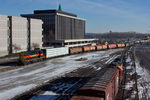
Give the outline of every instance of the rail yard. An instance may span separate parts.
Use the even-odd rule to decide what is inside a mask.
[[[17,68],[17,69],[4,72],[0,73],[0,79],[1,83],[0,87],[1,93],[0,98],[5,99],[9,99],[17,95],[36,87],[41,85],[45,83],[50,80],[52,80],[58,77],[60,77],[66,74],[67,73],[74,71],[72,70],[76,70],[79,68],[84,67],[82,68],[90,67],[94,70],[100,69],[98,66],[98,69],[96,65],[102,64],[104,63],[98,63],[100,59],[101,60],[108,63],[112,61],[114,59],[120,54],[123,49],[113,49],[115,50],[101,51],[93,52],[82,54],[73,55],[59,58],[55,58],[51,60],[33,64],[29,65],[28,65],[25,67]],[[84,61],[76,61],[76,59],[82,58],[88,58],[88,60]],[[14,93],[12,95],[6,96],[10,93]],[[92,65],[94,64],[95,66]]]
[[[148,57],[145,53],[149,53],[148,46],[143,44],[142,48],[146,48],[141,50],[141,43],[136,45],[129,47],[104,50],[98,51],[81,53],[77,54],[64,56],[60,57],[57,57],[40,62],[30,64],[22,66],[23,65],[16,65],[15,60],[20,58],[9,59],[15,62],[11,62],[7,65],[2,64],[0,65],[1,69],[0,78],[0,98],[3,100],[11,99],[14,100],[52,100],[69,100],[67,99],[75,100],[79,99],[80,100],[85,99],[92,100],[88,97],[82,96],[77,96],[81,94],[83,95],[85,94],[82,89],[86,89],[87,84],[103,84],[101,83],[97,83],[90,80],[95,80],[96,76],[101,77],[98,75],[103,75],[103,70],[110,69],[121,71],[120,68],[124,71],[116,73],[119,73],[115,79],[119,79],[115,86],[115,90],[114,95],[108,97],[114,97],[113,99],[122,100],[128,99],[137,100],[149,100],[149,94],[150,89],[148,88],[149,84],[149,76]],[[121,57],[123,66],[121,67],[115,68],[115,66],[119,65],[115,63],[115,60]],[[143,66],[143,59],[146,59],[144,63]],[[107,75],[111,75],[111,73],[105,75],[108,77]],[[94,88],[95,86],[89,85]],[[143,71],[145,72],[143,75]],[[101,82],[101,78],[100,80],[99,82]],[[3,67],[8,66],[5,68]],[[10,68],[15,67],[12,69]],[[91,93],[92,96],[92,90]],[[110,71],[113,72],[115,71]]]
[[[32,14],[22,14],[19,16],[0,15],[0,100],[150,100],[150,69],[149,65],[150,59],[149,55],[150,53],[150,35],[146,33],[142,34],[134,31],[124,32],[113,32],[114,30],[111,25],[114,25],[110,23],[103,24],[107,29],[108,33],[86,33],[86,19],[78,17],[78,15],[71,13],[62,10],[58,0],[56,0],[59,5],[58,9],[34,10]],[[109,9],[119,12],[127,12],[124,10],[119,10],[114,7],[106,7]],[[91,26],[95,31],[98,26],[101,31],[101,25],[94,27],[95,23]],[[97,5],[97,2],[95,6],[105,6],[104,4]],[[90,2],[85,0],[81,2],[87,2],[91,6]],[[121,18],[117,18],[117,21],[113,20],[116,23]],[[129,25],[131,30],[134,27]],[[110,21],[110,19],[101,22]],[[119,29],[119,27],[113,26],[115,28]],[[99,19],[105,16],[101,16]],[[92,21],[93,24],[96,21]]]

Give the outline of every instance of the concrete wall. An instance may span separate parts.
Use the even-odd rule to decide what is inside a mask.
[[[5,15],[0,15],[0,56],[4,56],[8,54],[8,17]]]
[[[10,43],[11,41],[12,53],[16,53],[24,51],[27,51],[28,39],[28,22],[26,18],[11,16],[10,19],[10,25],[11,25],[10,29],[10,33],[12,37],[12,41],[11,39]]]
[[[34,19],[29,19],[30,26],[29,30],[30,32],[30,44],[31,50],[35,49],[36,48],[42,48],[42,36],[43,38],[42,31],[43,31],[42,26],[43,23],[42,20]]]

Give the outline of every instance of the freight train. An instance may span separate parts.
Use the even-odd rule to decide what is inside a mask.
[[[122,48],[126,47],[126,44],[124,43],[120,44],[113,44],[103,45],[89,46],[73,47],[68,48],[70,47],[50,48],[52,49],[41,49],[30,51],[28,51],[20,53],[19,62],[24,65],[35,62],[45,60],[47,59],[56,57],[61,56],[74,54],[88,52],[94,51],[105,50],[109,49]]]
[[[115,100],[117,96],[119,88],[120,82],[121,84],[123,69],[123,63],[122,58],[116,58],[113,62],[108,65],[107,65],[103,68],[93,77],[83,86],[71,97],[71,100]]]
[[[76,91],[76,92],[71,98],[71,100],[115,100],[117,96],[119,88],[120,83],[121,83],[124,71],[123,64],[123,57],[118,57],[112,62],[107,65],[103,68],[85,84],[80,88]],[[20,60],[21,60],[23,64],[27,64],[33,62],[44,60],[55,57],[66,55],[81,53],[92,51],[106,50],[109,49],[119,48],[123,48],[127,46],[126,44],[112,44],[108,45],[100,45],[92,46],[74,47],[69,48],[67,47],[55,48],[49,49],[37,50],[26,52],[21,53],[20,56]]]

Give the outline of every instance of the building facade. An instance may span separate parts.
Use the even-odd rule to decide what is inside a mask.
[[[42,24],[43,24],[42,20],[37,19],[25,18],[23,17],[9,16],[10,28],[9,26],[10,33],[9,31],[10,36],[9,41],[10,39],[9,49],[9,53],[16,53],[25,51],[30,50],[32,50],[36,48],[42,48],[42,30],[43,32],[42,28]]]
[[[7,16],[5,15],[0,15],[0,56],[4,56],[8,54],[9,52],[8,51],[9,47],[8,46],[9,42],[8,37],[9,39],[9,33],[8,35],[9,29],[8,25],[9,23],[8,24],[9,20]]]
[[[43,24],[42,20],[38,19],[25,18],[21,17],[11,16],[4,15],[0,15],[0,57],[3,56],[14,53],[17,53],[29,50],[32,50],[36,48],[42,48],[42,43],[43,45],[42,38],[42,30],[43,32],[42,25]]]
[[[53,41],[59,40],[76,39],[84,39],[85,33],[85,19],[78,18],[77,15],[61,11],[55,10],[36,10],[35,9],[34,14],[23,14],[21,15],[22,17],[33,18],[41,19],[43,22],[43,39],[44,45],[42,46],[51,46]]]
[[[42,20],[36,19],[29,19],[31,18],[28,19],[29,25],[28,23],[29,27],[28,26],[29,30],[29,32],[28,36],[29,34],[28,38],[29,36],[28,41],[29,45],[28,46],[28,50],[34,50],[36,48],[42,48],[42,43],[43,45],[42,39],[43,35],[42,34],[43,29],[42,28],[42,24],[43,24]]]
[[[9,16],[10,28],[9,27],[10,31],[10,34],[9,32],[10,36],[10,40],[9,53],[16,53],[24,51],[27,51],[28,43],[28,22],[26,18],[24,18],[13,16]]]

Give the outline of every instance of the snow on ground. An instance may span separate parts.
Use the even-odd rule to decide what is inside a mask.
[[[136,73],[135,67],[133,66],[133,62],[129,55],[129,53],[126,60],[126,62],[128,65],[126,67],[126,71],[127,69],[126,74],[127,74],[126,77],[127,77],[126,80],[127,82],[124,87],[125,91],[129,92],[130,94],[131,92],[131,97],[128,96],[126,99],[127,100],[133,100],[131,99],[135,98],[136,93],[137,93],[133,88],[135,84],[135,81],[132,77],[132,75]]]
[[[117,56],[115,55],[113,56],[109,59],[109,60],[105,62],[105,64],[109,64],[115,59],[120,56],[118,54]]]
[[[126,82],[125,89],[128,90],[132,90],[130,89],[134,86],[132,85],[135,84],[135,81],[131,81],[127,83]]]
[[[135,71],[133,67],[131,62],[132,62],[130,57],[129,55],[126,61],[127,64],[128,62],[128,67],[127,65],[126,69],[131,71],[127,71],[128,73],[126,73],[132,75],[130,73],[133,73],[134,75]],[[126,82],[125,89],[127,90],[131,90],[131,89],[135,83],[135,82],[129,79],[130,80],[127,84]]]
[[[31,89],[57,77],[59,77],[65,74],[77,69],[81,67],[87,67],[91,65],[95,62],[101,60],[99,59],[107,58],[111,55],[110,54],[120,51],[124,50],[122,49],[114,49],[112,50],[102,51],[87,53],[74,55],[62,57],[57,58],[42,62],[26,66],[26,67],[21,68],[5,72],[0,73],[0,100],[7,100],[15,96]],[[88,58],[88,60],[86,61],[74,61],[77,59],[82,58]],[[99,67],[98,69],[100,69]],[[11,92],[11,96],[10,94]]]
[[[150,72],[144,68],[140,66],[138,59],[136,59],[136,71],[139,76],[140,74],[140,79],[139,77],[138,81],[137,85],[138,83],[138,89],[139,99],[146,100],[150,100]]]
[[[32,88],[36,86],[32,84],[31,85],[23,86],[19,86],[15,88],[10,89],[9,91],[3,92],[0,94],[1,96],[0,95],[0,100],[9,100],[9,98],[11,98],[15,95],[20,94],[18,93],[24,92],[31,89]]]

